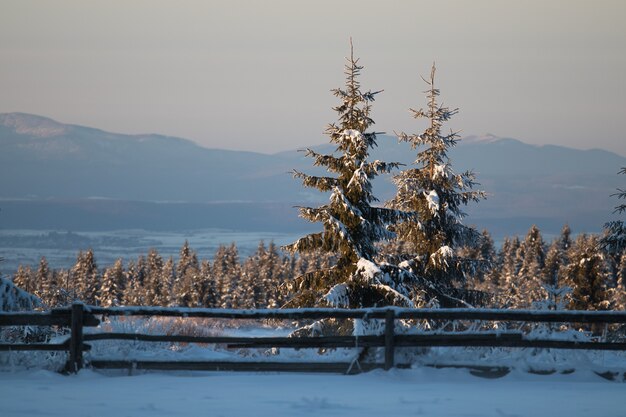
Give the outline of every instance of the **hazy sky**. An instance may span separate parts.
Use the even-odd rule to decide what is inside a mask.
[[[466,135],[490,133],[538,144],[552,143],[581,148],[600,147],[626,154],[626,0],[561,0],[355,1],[323,0],[309,1],[111,0],[105,1],[65,0],[0,0],[0,112],[22,111],[51,117],[62,122],[80,124],[123,133],[160,133],[188,138],[209,147],[270,152],[325,142],[324,127],[336,119],[331,107],[338,103],[328,90],[342,85],[344,58],[349,52],[349,36],[354,38],[355,52],[365,67],[361,81],[365,89],[384,89],[373,106],[376,130],[418,132],[425,126],[411,118],[407,108],[424,106],[422,75],[427,75],[433,60],[438,64],[437,81],[444,103],[461,111],[448,125]]]

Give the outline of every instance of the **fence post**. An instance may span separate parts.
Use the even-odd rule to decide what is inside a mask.
[[[385,317],[385,360],[384,369],[387,370],[391,369],[394,365],[394,356],[395,352],[394,339],[395,313],[395,311],[391,309],[387,309]]]
[[[77,373],[82,368],[83,362],[82,347],[83,349],[83,315],[84,309],[82,303],[73,303],[71,310],[71,334],[69,350],[69,358],[67,366],[67,370],[72,373]]]

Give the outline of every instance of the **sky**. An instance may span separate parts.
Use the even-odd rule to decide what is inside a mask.
[[[436,82],[445,105],[461,110],[446,126],[467,135],[493,134],[535,144],[556,144],[583,149],[604,148],[626,156],[626,3],[622,0],[538,0],[514,1],[490,0],[420,1],[320,0],[313,2],[291,0],[241,1],[182,0],[176,1],[148,0],[101,1],[67,0],[1,0],[0,5],[0,112],[26,112],[50,117],[61,122],[88,126],[121,133],[158,133],[191,139],[206,147],[257,151],[269,153],[327,142],[323,133],[327,124],[337,120],[332,107],[338,103],[329,91],[344,84],[343,68],[352,36],[356,55],[365,67],[361,79],[364,90],[385,90],[377,96],[372,115],[376,131],[418,133],[425,127],[424,122],[412,119],[408,109],[425,106],[423,75],[427,76],[434,61],[437,67]]]

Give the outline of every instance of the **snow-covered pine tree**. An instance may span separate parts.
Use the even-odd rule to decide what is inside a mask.
[[[546,254],[545,262],[542,274],[542,280],[544,284],[554,287],[558,287],[563,286],[565,270],[569,262],[568,257],[568,252],[571,245],[571,240],[570,236],[571,232],[568,225],[565,225],[562,230],[561,235],[552,242]]]
[[[617,280],[613,300],[614,308],[618,310],[626,310],[626,249],[622,252],[620,264],[619,263],[617,270]]]
[[[626,250],[626,226],[623,221],[617,220],[606,223],[604,227],[605,229],[605,234],[601,240],[600,243],[605,250],[611,255],[620,254]],[[617,199],[626,200],[626,190],[622,189],[617,189],[618,192],[612,195],[619,197]],[[626,212],[626,203],[622,203],[615,207],[614,213],[622,213]],[[623,167],[618,174],[626,174],[626,167]],[[619,259],[617,263],[619,264]]]
[[[161,273],[161,279],[163,291],[162,292],[162,299],[158,305],[166,307],[172,305],[172,300],[174,296],[173,287],[176,277],[174,258],[170,256],[163,266]]]
[[[568,284],[573,288],[571,296],[572,300],[570,304],[570,309],[581,310],[607,310],[611,308],[611,292],[607,285],[608,279],[608,275],[605,256],[599,248],[597,237],[592,235],[588,236],[583,234],[578,236],[570,252],[570,263],[567,269]]]
[[[72,276],[76,289],[77,297],[87,304],[95,304],[96,302],[97,292],[100,286],[100,277],[92,249],[90,249],[85,252],[79,252],[76,263],[71,271]]]
[[[145,305],[145,295],[144,282],[146,274],[146,264],[144,256],[139,256],[137,262],[129,261],[125,277],[125,289],[123,295],[123,305],[136,306],[140,306]]]
[[[266,307],[265,300],[265,284],[267,271],[263,269],[263,260],[266,255],[266,250],[264,242],[260,241],[258,246],[256,252],[246,259],[242,267],[240,283],[236,289],[235,304],[238,308],[262,308]]]
[[[52,275],[46,258],[42,256],[40,260],[38,268],[35,274],[35,295],[39,297],[42,301],[48,308],[52,307],[50,303],[54,290],[54,286],[52,280]]]
[[[279,288],[288,276],[285,272],[285,259],[280,254],[278,248],[272,240],[268,246],[263,257],[261,257],[262,287],[264,287],[263,294],[263,300],[261,300],[261,304],[268,308],[275,308],[281,305],[282,301]]]
[[[146,275],[144,283],[145,297],[145,301],[146,305],[159,306],[169,301],[169,287],[164,287],[162,279],[164,264],[161,256],[156,249],[152,248],[148,253],[146,263]]]
[[[397,188],[396,196],[387,203],[389,207],[418,214],[415,218],[403,222],[393,227],[399,239],[408,243],[410,252],[406,254],[406,260],[412,272],[426,281],[425,294],[427,298],[439,298],[435,302],[444,305],[456,305],[463,304],[459,297],[464,295],[454,286],[464,282],[466,274],[486,267],[480,260],[463,258],[456,252],[461,246],[479,246],[480,235],[475,229],[464,225],[461,220],[466,216],[461,207],[473,201],[478,202],[487,195],[482,191],[472,189],[476,185],[474,172],[468,171],[458,174],[453,171],[447,151],[459,141],[458,132],[442,133],[442,127],[459,109],[452,110],[438,103],[439,89],[435,88],[435,65],[433,64],[429,80],[423,79],[428,84],[426,109],[411,110],[415,119],[428,119],[429,125],[422,134],[399,133],[399,140],[410,143],[413,149],[420,149],[414,163],[415,167],[404,170],[393,178]]]
[[[25,291],[29,293],[34,294],[35,290],[34,276],[30,266],[25,266],[19,265],[17,270],[13,277],[13,282],[16,286]]]
[[[466,246],[459,249],[458,254],[461,258],[480,261],[479,265],[488,265],[492,266],[496,261],[496,253],[493,239],[487,229],[484,229],[481,233],[481,238],[478,245]],[[471,271],[467,277],[473,283],[468,283],[467,287],[472,289],[474,284],[483,284],[486,276],[489,271],[487,268],[480,268],[475,271]]]
[[[543,276],[542,272],[545,265],[545,245],[539,229],[536,225],[532,225],[520,247],[519,253],[522,254],[521,259],[521,266],[517,275],[518,287],[520,291],[519,298],[522,307],[530,307],[535,302],[545,299],[545,294],[542,280]]]
[[[219,299],[219,307],[226,308],[233,308],[237,303],[235,298],[241,281],[241,266],[239,262],[239,255],[237,247],[234,243],[228,247],[221,245],[218,248],[214,257],[213,266],[213,275]]]
[[[295,278],[288,286],[293,296],[285,305],[292,307],[307,307],[325,305],[340,307],[358,307],[394,304],[409,305],[410,301],[399,287],[403,284],[400,279],[395,280],[375,262],[377,251],[376,242],[390,239],[394,235],[386,227],[405,215],[400,211],[371,206],[377,200],[372,192],[372,179],[380,174],[389,172],[400,164],[368,160],[370,149],[377,145],[375,132],[367,130],[375,123],[370,116],[372,103],[377,92],[363,92],[358,78],[363,68],[355,57],[352,46],[345,68],[346,87],[332,90],[334,95],[340,100],[340,104],[333,108],[338,114],[338,124],[331,123],[325,131],[336,148],[333,154],[322,154],[308,148],[305,155],[312,158],[314,165],[324,167],[330,175],[326,176],[315,176],[295,171],[294,176],[302,180],[303,186],[330,193],[329,203],[318,207],[300,207],[300,216],[311,222],[321,222],[323,231],[310,234],[282,248],[290,252],[309,253],[318,251],[337,254],[336,264],[329,268],[312,271]]]
[[[100,305],[104,307],[112,307],[121,305],[124,277],[124,273],[122,261],[121,259],[117,259],[113,267],[105,269],[103,276],[98,298]]]
[[[200,272],[200,267],[196,253],[189,246],[186,240],[184,244],[181,248],[178,261],[176,268],[176,277],[173,289],[174,296],[177,306],[198,307],[201,298],[198,279]]]
[[[216,307],[217,301],[217,294],[215,281],[212,272],[211,263],[207,260],[202,260],[200,267],[199,279],[200,297],[200,305],[204,307],[211,308]]]

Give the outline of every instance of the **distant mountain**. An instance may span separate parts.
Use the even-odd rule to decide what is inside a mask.
[[[63,124],[44,117],[20,113],[0,114],[0,200],[0,228],[62,228],[67,229],[154,228],[223,227],[260,230],[304,226],[290,207],[296,204],[325,201],[326,197],[315,190],[304,189],[288,173],[294,169],[309,172],[320,172],[302,152],[291,151],[274,154],[207,149],[185,139],[156,135],[123,135],[81,126]],[[523,233],[534,222],[547,233],[556,233],[566,221],[576,231],[598,231],[609,218],[616,201],[610,197],[617,187],[623,187],[623,178],[615,174],[626,164],[626,158],[603,150],[578,150],[557,146],[532,146],[517,140],[488,136],[463,138],[450,154],[454,170],[474,169],[482,188],[491,195],[486,201],[470,206],[468,222],[487,227],[497,235]],[[380,136],[372,158],[411,164],[416,152],[392,137]],[[375,181],[375,192],[382,201],[393,196],[394,188],[388,176]],[[332,145],[320,145],[316,150],[333,151]]]
[[[0,198],[75,198],[96,197],[134,200],[199,202],[233,200],[258,201],[275,201],[284,199],[284,187],[295,193],[297,187],[285,173],[291,168],[287,165],[281,166],[280,158],[252,152],[238,152],[203,148],[188,140],[158,135],[122,135],[80,126],[66,125],[39,116],[14,113],[0,115],[0,145],[2,149],[0,156]]]

